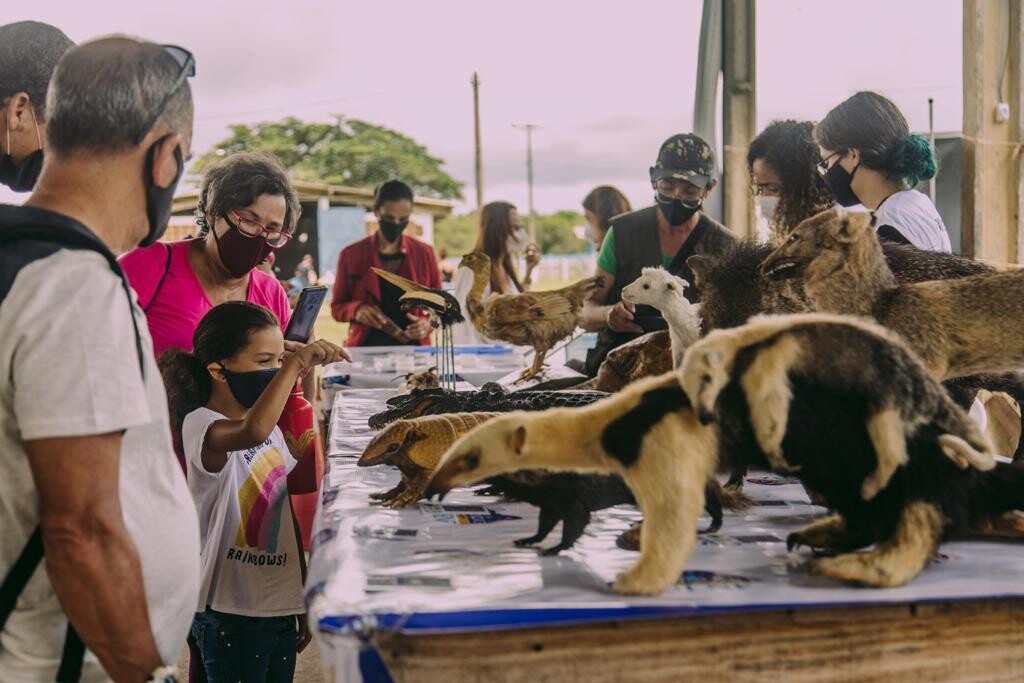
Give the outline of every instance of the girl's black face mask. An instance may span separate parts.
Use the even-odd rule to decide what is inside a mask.
[[[226,380],[229,389],[238,403],[247,409],[252,407],[273,380],[280,368],[268,369],[244,372],[233,372],[221,365],[221,370]]]
[[[395,243],[401,235],[408,224],[408,219],[396,222],[390,221],[380,218],[379,223],[380,229],[383,236],[388,243]]]

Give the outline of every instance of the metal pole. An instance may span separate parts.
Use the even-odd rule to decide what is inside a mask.
[[[532,145],[532,130],[539,127],[537,124],[528,124],[513,124],[514,127],[525,130],[527,137],[527,170],[528,192],[528,208],[529,212],[528,221],[528,228],[529,238],[531,242],[536,242],[535,216],[533,194],[533,168]]]
[[[934,125],[934,98],[928,97],[929,119],[929,138],[933,153],[937,155],[936,143]],[[934,175],[929,181],[929,195],[933,205],[936,201],[936,178]]]
[[[471,83],[473,87],[474,117],[475,147],[475,167],[476,201],[478,210],[482,209],[483,203],[482,153],[481,146],[480,119],[479,108],[479,89],[480,83],[477,72],[474,72]]]

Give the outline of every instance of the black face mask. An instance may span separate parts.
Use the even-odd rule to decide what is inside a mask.
[[[278,372],[278,368],[260,370],[245,372],[233,372],[220,365],[230,391],[238,403],[247,409],[252,407],[270,384]]]
[[[824,179],[835,199],[841,206],[848,207],[859,204],[860,200],[852,190],[851,185],[854,174],[859,167],[859,162],[851,172],[847,172],[840,164],[838,159],[828,170]]]
[[[702,207],[702,200],[692,204],[686,203],[679,199],[674,198],[670,199],[656,192],[655,200],[658,206],[669,225],[674,226],[682,225],[690,219]]]
[[[147,153],[145,168],[146,198],[146,207],[149,229],[145,238],[140,242],[140,246],[148,246],[154,243],[162,237],[167,227],[171,215],[174,192],[184,170],[184,161],[180,146],[175,148],[174,153],[178,168],[175,178],[168,187],[161,187],[154,184],[152,179],[156,148],[166,138],[161,138],[150,147]]]
[[[0,162],[0,182],[16,192],[27,192],[32,190],[40,174],[43,164],[43,149],[40,148],[26,157],[20,164],[15,164],[10,154],[6,154]]]
[[[381,218],[379,221],[380,230],[382,235],[388,243],[395,243],[401,235],[408,224],[408,219],[398,222],[387,221]]]

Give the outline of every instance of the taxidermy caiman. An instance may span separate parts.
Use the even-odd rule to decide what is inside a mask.
[[[499,385],[488,382],[478,391],[466,391],[456,392],[440,389],[424,390],[404,395],[395,396],[387,401],[388,409],[371,416],[368,421],[370,429],[380,429],[397,419],[409,419],[421,416],[463,412],[483,412],[538,411],[556,407],[576,407],[588,405],[608,396],[607,392],[595,391],[537,391],[525,390],[509,392]]]

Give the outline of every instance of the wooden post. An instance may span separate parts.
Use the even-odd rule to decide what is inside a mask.
[[[995,2],[988,0],[963,0],[963,135],[962,174],[962,248],[965,255],[1000,263],[1020,263],[1024,254],[1024,232],[1020,209],[1024,192],[1020,144],[1024,109],[1024,94],[1021,87],[1021,61],[1022,0]],[[1008,120],[997,121],[997,106],[1000,101],[1000,84],[1002,92],[1001,101],[1009,106]]]
[[[747,148],[756,133],[755,0],[726,0],[723,4],[723,193],[724,202],[723,223],[739,236],[751,236],[757,231],[746,160]]]
[[[477,72],[474,72],[471,82],[473,89],[474,117],[475,151],[475,177],[477,210],[482,209],[483,203],[482,151],[481,146],[480,120],[479,107],[479,89],[480,83]]]

